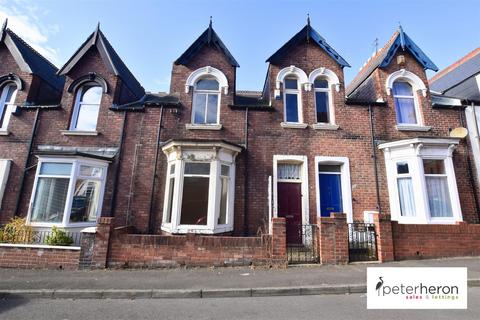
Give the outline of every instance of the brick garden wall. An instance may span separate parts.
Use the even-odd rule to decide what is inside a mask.
[[[463,256],[473,256],[480,255],[480,225],[462,223],[457,225],[415,225],[399,224],[392,221],[392,230],[395,260],[400,260],[422,258],[431,258]]]
[[[33,268],[44,269],[54,269],[75,270],[78,268],[80,252],[79,248],[53,248],[44,246],[12,245],[0,244],[0,267],[5,268],[16,268],[29,269]]]

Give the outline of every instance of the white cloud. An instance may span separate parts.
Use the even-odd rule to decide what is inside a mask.
[[[46,25],[41,21],[45,21],[49,11],[39,8],[35,5],[28,3],[24,0],[0,0],[0,23],[3,23],[7,17],[8,19],[8,27],[17,34],[36,50],[53,63],[58,65],[59,61],[58,56],[58,50],[48,45],[48,37],[58,32],[59,28],[58,25]]]

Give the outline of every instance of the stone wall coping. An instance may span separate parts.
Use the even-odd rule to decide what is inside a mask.
[[[4,247],[23,248],[46,249],[55,249],[66,250],[79,251],[81,248],[78,246],[56,246],[52,245],[32,244],[18,244],[0,243],[0,247]]]

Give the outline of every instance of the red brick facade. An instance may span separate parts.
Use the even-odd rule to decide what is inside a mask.
[[[337,214],[332,217],[319,218],[317,177],[315,157],[341,157],[349,160],[353,220],[363,220],[365,211],[381,211],[381,218],[375,221],[380,261],[409,258],[419,255],[427,257],[478,254],[470,243],[480,232],[473,223],[479,223],[468,167],[466,159],[467,145],[463,140],[452,154],[464,223],[457,226],[404,226],[389,222],[390,209],[385,162],[381,150],[376,150],[376,169],[372,142],[393,141],[422,136],[447,137],[450,129],[462,126],[461,110],[432,108],[430,92],[424,97],[420,92],[416,92],[424,125],[432,127],[428,132],[400,131],[395,128],[396,118],[393,97],[386,92],[385,83],[388,76],[401,68],[410,71],[419,77],[428,88],[428,83],[423,66],[408,52],[397,53],[387,67],[375,69],[372,74],[378,98],[386,102],[382,105],[372,104],[373,128],[371,128],[369,108],[362,104],[347,103],[343,68],[332,56],[313,42],[307,41],[295,45],[277,61],[269,65],[263,97],[270,104],[261,108],[236,108],[236,68],[218,47],[205,45],[186,64],[173,64],[170,94],[178,99],[180,107],[142,105],[137,111],[114,109],[115,105],[132,103],[139,99],[126,85],[120,76],[112,72],[101,53],[93,45],[65,75],[65,83],[57,108],[23,110],[11,118],[8,135],[0,136],[0,159],[12,159],[12,166],[0,211],[0,224],[4,224],[15,215],[25,217],[28,213],[35,176],[36,157],[28,151],[36,114],[38,115],[32,146],[33,153],[44,145],[63,147],[116,148],[120,151],[109,164],[101,216],[98,223],[91,265],[96,267],[113,266],[230,265],[284,260],[286,255],[285,220],[278,218],[269,221],[268,179],[274,174],[274,156],[305,156],[308,174],[305,198],[308,209],[303,222],[318,225],[320,261],[324,263],[348,263],[348,229],[345,215]],[[167,173],[167,159],[159,146],[172,139],[200,141],[224,140],[244,148],[235,159],[235,194],[233,231],[219,235],[172,235],[161,230]],[[287,128],[280,126],[284,119],[283,99],[275,99],[276,78],[281,69],[291,66],[302,69],[307,75],[318,68],[325,68],[335,73],[339,80],[339,91],[332,85],[330,89],[337,130],[315,129],[315,92],[300,89],[304,128]],[[185,83],[192,72],[207,65],[224,73],[228,83],[228,94],[222,91],[219,110],[221,130],[192,130],[185,126],[191,123],[193,90],[185,93]],[[108,90],[102,96],[96,131],[98,135],[66,135],[71,120],[75,97],[68,89],[75,81],[92,73],[105,80]],[[0,46],[0,75],[14,73],[22,79],[24,86],[15,99],[21,106],[40,80],[36,80],[36,75],[22,72],[3,42]],[[398,54],[404,55],[405,63],[401,65],[396,63]],[[17,209],[17,195],[23,180],[23,187]],[[268,235],[270,222],[274,233]],[[381,195],[377,200],[376,188]]]

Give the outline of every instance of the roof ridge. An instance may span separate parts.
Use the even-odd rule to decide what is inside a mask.
[[[355,83],[355,81],[365,75],[362,73],[365,72],[372,63],[376,62],[376,59],[380,57],[385,51],[389,49],[392,44],[396,39],[400,33],[397,29],[390,38],[381,49],[376,52],[372,57],[368,59],[366,63],[361,67],[357,74],[350,82],[347,86],[347,91],[351,84]]]
[[[450,72],[457,68],[477,55],[480,54],[480,47],[477,47],[477,48],[471,51],[467,54],[446,67],[437,73],[429,79],[429,83],[432,83],[441,78]]]
[[[9,28],[6,28],[6,32],[15,37],[31,50],[38,56],[42,59],[48,64],[56,70],[54,71],[58,71],[58,67],[55,65],[49,60],[41,54],[18,35]]]

